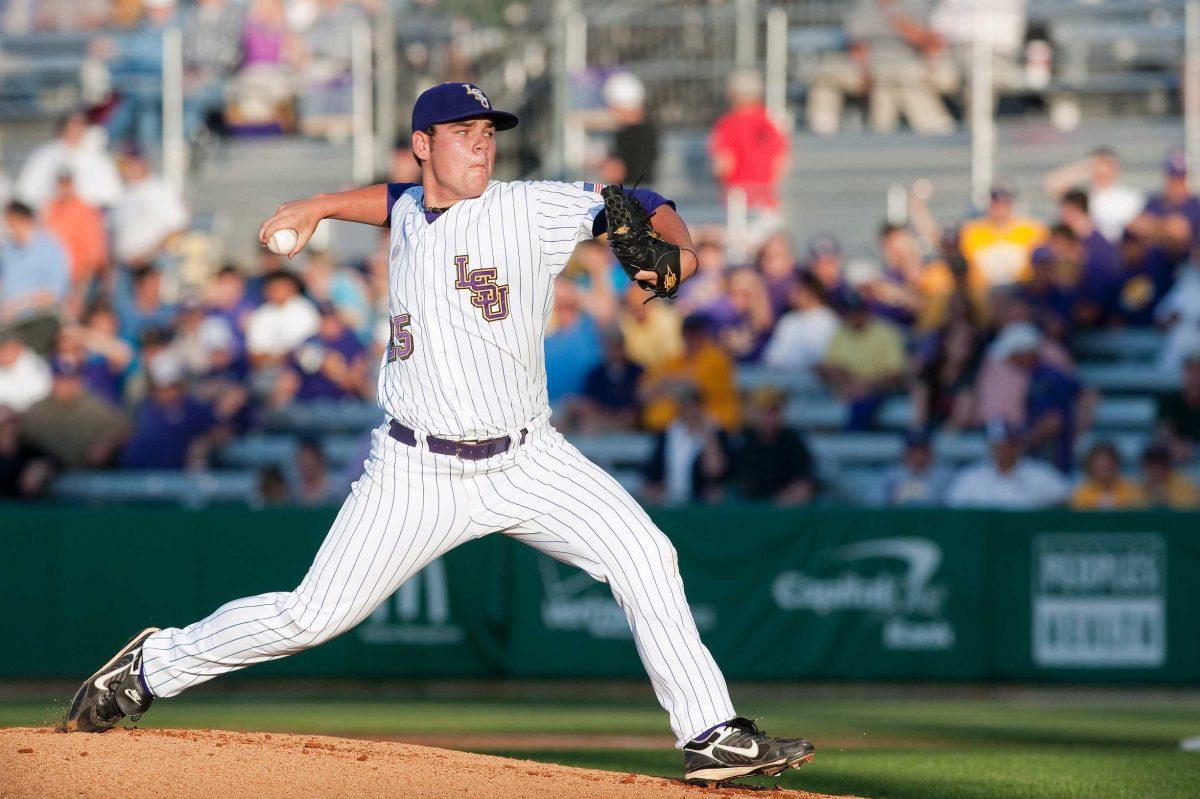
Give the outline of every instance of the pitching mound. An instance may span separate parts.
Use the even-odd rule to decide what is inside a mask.
[[[0,794],[7,799],[123,799],[130,796],[155,796],[176,799],[345,799],[439,799],[443,797],[504,799],[703,799],[710,796],[762,799],[835,799],[796,791],[731,788],[706,789],[655,777],[574,768],[396,743],[313,736],[197,730],[118,729],[102,734],[60,734],[45,728],[0,728]]]

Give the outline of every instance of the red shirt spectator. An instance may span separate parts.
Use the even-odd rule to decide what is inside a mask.
[[[761,102],[761,81],[755,73],[742,75],[735,75],[730,84],[729,95],[732,108],[717,121],[710,139],[710,151],[717,179],[726,193],[733,188],[744,189],[749,208],[779,208],[778,184],[785,167],[791,143]]]

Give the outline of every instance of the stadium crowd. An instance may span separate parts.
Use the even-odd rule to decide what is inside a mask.
[[[823,487],[803,434],[786,424],[787,395],[767,386],[741,396],[735,375],[742,366],[763,366],[781,375],[810,371],[845,405],[847,430],[871,430],[885,400],[907,395],[911,422],[902,460],[880,481],[878,502],[1101,507],[1196,506],[1200,497],[1178,465],[1194,461],[1200,436],[1200,199],[1188,191],[1182,153],[1172,150],[1163,164],[1163,189],[1146,199],[1122,183],[1116,153],[1104,148],[1047,176],[1045,188],[1059,199],[1056,220],[1023,217],[1013,189],[997,185],[981,215],[943,230],[913,192],[911,225],[878,228],[878,269],[851,274],[833,237],[815,235],[799,253],[785,227],[766,233],[747,263],[729,262],[722,229],[696,230],[699,271],[674,302],[651,302],[626,279],[602,242],[584,242],[559,280],[546,345],[550,396],[557,424],[571,433],[648,430],[657,440],[645,471],[645,498],[665,502],[759,499],[794,505],[820,497]],[[351,264],[314,249],[293,264],[264,252],[257,264],[224,264],[199,275],[185,263],[189,211],[135,146],[106,150],[84,115],[72,113],[21,168],[5,211],[0,268],[0,489],[8,495],[37,496],[61,469],[203,469],[221,445],[257,426],[271,410],[319,400],[369,400],[386,338],[386,230],[372,256]],[[1143,455],[1139,479],[1126,478],[1115,447],[1096,443],[1077,472],[1075,441],[1088,430],[1096,394],[1075,373],[1071,342],[1080,331],[1153,326],[1166,330],[1159,365],[1182,373],[1181,388],[1160,398],[1159,434]],[[333,496],[319,447],[309,445],[296,487],[274,472],[262,475],[263,497],[316,501]],[[940,466],[930,444],[933,432],[986,430],[991,457],[956,474]]]
[[[1054,219],[1029,218],[1011,185],[997,185],[978,216],[944,227],[927,209],[920,181],[909,196],[909,225],[880,225],[872,268],[849,268],[840,242],[825,233],[797,243],[784,216],[777,186],[788,165],[790,141],[763,109],[761,79],[740,71],[729,83],[730,110],[716,123],[709,146],[714,175],[726,197],[740,190],[750,217],[749,241],[730,241],[722,228],[695,230],[699,269],[673,302],[646,302],[599,242],[584,242],[559,278],[545,347],[554,423],[573,435],[644,431],[656,441],[644,469],[643,497],[654,502],[757,500],[799,505],[830,495],[803,432],[789,424],[789,395],[766,384],[743,395],[736,375],[747,366],[788,378],[808,373],[844,405],[847,431],[872,431],[885,404],[906,397],[909,421],[903,456],[875,483],[877,504],[1115,507],[1200,507],[1200,494],[1184,470],[1200,458],[1200,202],[1189,190],[1182,151],[1166,154],[1161,188],[1149,197],[1123,183],[1118,155],[1106,147],[1046,175],[1043,188],[1058,204]],[[173,1],[8,4],[5,30],[56,26],[96,31],[90,51],[109,75],[88,110],[70,113],[19,168],[5,199],[0,257],[0,495],[37,497],[64,471],[83,469],[202,470],[226,443],[262,427],[272,412],[308,403],[370,400],[387,336],[387,231],[370,257],[348,263],[312,245],[293,263],[263,252],[255,263],[210,264],[194,257],[190,213],[183,199],[155,171],[144,147],[158,137],[156,63],[144,57],[167,23],[185,27],[189,125],[205,129],[218,109],[225,123],[336,137],[346,59],[317,46],[372,6],[340,0],[198,0],[181,8]],[[1078,461],[1078,441],[1089,432],[1098,394],[1076,370],[1074,343],[1090,331],[1150,327],[1165,331],[1158,366],[1181,375],[1178,388],[1159,397],[1157,429],[1132,478],[1118,448],[1101,439]],[[596,168],[611,181],[654,172],[659,134],[645,114],[645,88],[628,73],[617,73],[604,87],[615,148]],[[304,441],[292,472],[264,469],[259,488],[261,501],[319,504],[343,491],[317,441]],[[984,431],[989,457],[958,471],[939,462],[932,440],[940,432]],[[886,31],[859,27],[879,53],[915,46],[921,32],[894,21]],[[398,149],[392,179],[413,180],[411,152]]]

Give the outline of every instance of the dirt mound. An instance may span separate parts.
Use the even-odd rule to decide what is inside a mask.
[[[0,796],[13,799],[122,799],[129,796],[159,796],[174,799],[332,799],[480,797],[503,799],[703,799],[710,797],[756,799],[833,799],[796,791],[690,787],[677,781],[639,775],[581,769],[396,743],[315,736],[197,730],[118,729],[99,735],[56,733],[49,729],[0,728]]]

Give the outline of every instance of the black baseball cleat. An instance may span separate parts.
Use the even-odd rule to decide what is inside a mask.
[[[137,634],[79,688],[64,719],[56,728],[61,732],[102,732],[111,728],[127,715],[135,722],[149,707],[154,698],[143,687],[140,678],[142,659],[142,644],[159,628],[149,627]]]
[[[740,777],[755,775],[777,776],[788,768],[798,768],[813,758],[815,746],[804,739],[773,738],[760,731],[752,720],[739,717],[704,733],[684,746],[684,778],[687,783],[709,785]]]

